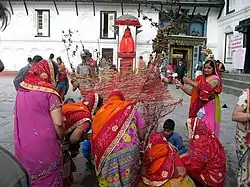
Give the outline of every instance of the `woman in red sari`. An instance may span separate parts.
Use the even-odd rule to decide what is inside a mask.
[[[189,176],[196,180],[196,186],[202,186],[207,185],[217,187],[224,187],[224,182],[226,175],[226,155],[223,147],[218,138],[214,135],[205,122],[197,118],[193,118],[188,120],[187,127],[188,125],[188,132],[190,140],[188,150],[188,152],[180,156]]]
[[[59,82],[58,82],[56,87],[57,87],[59,93],[63,101],[64,101],[65,97],[66,93],[67,94],[69,87],[69,82],[67,76],[67,70],[63,62],[62,61],[61,57],[58,57],[57,60],[59,72]]]
[[[139,168],[140,150],[140,139],[143,139],[143,121],[135,105],[125,100],[123,94],[119,91],[114,91],[109,95],[107,103],[96,113],[92,126],[92,138],[91,136],[92,152],[100,187],[118,186],[129,187],[134,183]]]
[[[154,187],[158,186],[163,187],[173,187],[177,186],[186,187],[195,187],[194,183],[191,178],[186,175],[186,170],[181,161],[177,152],[174,147],[170,145],[162,132],[157,132],[150,135],[147,147],[143,156],[142,164],[143,166],[143,173],[141,177],[141,180],[138,186],[141,187]]]
[[[63,143],[63,147],[64,169],[64,179],[63,181],[64,187],[70,187],[73,183],[73,177],[72,172],[76,172],[76,168],[72,159],[72,158],[76,157],[79,153],[80,143],[85,137],[86,139],[87,132],[91,129],[92,117],[97,110],[102,104],[102,98],[98,94],[90,93],[84,97],[82,102],[75,103],[75,102],[71,100],[62,106],[62,113],[65,119],[65,131],[66,129],[65,137]]]
[[[192,89],[183,85],[177,79],[177,85],[187,94],[191,96],[191,100],[189,112],[189,118],[195,118],[197,117],[203,121],[205,121],[211,131],[215,133],[215,135],[219,138],[220,129],[221,111],[221,107],[219,95],[222,90],[222,82],[219,70],[214,60],[209,59],[205,62],[202,75],[198,76],[195,81],[193,81],[186,77],[183,78],[184,82],[192,87]]]

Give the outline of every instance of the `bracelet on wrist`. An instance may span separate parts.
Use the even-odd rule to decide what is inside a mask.
[[[247,113],[247,118],[249,122],[250,120],[250,113]]]

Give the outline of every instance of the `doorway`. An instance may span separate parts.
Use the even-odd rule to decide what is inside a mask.
[[[104,62],[111,65],[113,64],[113,48],[102,48],[102,60],[106,61]]]
[[[192,56],[193,50],[193,48],[192,47],[188,47],[178,46],[179,47],[175,47],[171,48],[171,54],[170,58],[174,68],[178,63],[181,60],[186,68],[187,72],[187,76],[190,77],[191,77],[192,73],[192,62],[193,54]]]
[[[172,60],[174,69],[178,64],[181,60],[182,61],[184,65],[184,67],[185,65],[187,70],[187,62],[188,50],[182,50],[174,49],[173,51]]]

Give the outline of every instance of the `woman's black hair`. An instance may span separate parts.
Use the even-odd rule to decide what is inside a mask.
[[[57,57],[57,60],[60,60],[60,63],[63,63],[61,57]]]
[[[54,58],[54,54],[52,52],[49,57],[49,58],[53,60]]]
[[[102,106],[103,102],[103,98],[98,94],[98,101],[97,106],[98,108]]]
[[[41,61],[42,60],[44,59],[39,55],[35,55],[32,60],[33,62],[37,62],[36,63]]]
[[[27,60],[29,64],[31,64],[33,60],[32,60],[31,56],[30,58],[29,56]]]
[[[9,22],[9,20],[11,16],[10,12],[5,6],[3,3],[0,3],[0,23],[1,21],[0,26],[0,30],[4,31],[6,28]]]
[[[211,64],[210,65],[213,69],[213,73],[214,75],[216,71],[215,67],[216,69],[215,65],[216,66],[215,62],[211,59],[207,59],[209,60],[205,61],[204,66],[207,64]]]

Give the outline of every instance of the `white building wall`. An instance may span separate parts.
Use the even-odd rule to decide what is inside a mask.
[[[76,15],[75,3],[57,3],[59,14],[58,16],[53,3],[35,2],[26,2],[29,13],[27,17],[23,3],[18,4],[12,3],[14,14],[11,18],[11,22],[5,31],[0,33],[0,56],[6,66],[6,70],[18,70],[27,64],[27,57],[36,55],[40,55],[47,59],[50,53],[54,53],[56,57],[61,56],[66,65],[69,67],[67,61],[65,48],[62,42],[62,30],[66,30],[71,29],[80,31],[73,36],[74,44],[80,45],[79,41],[82,40],[84,46],[92,52],[96,49],[101,52],[101,48],[113,48],[114,50],[113,63],[118,62],[117,56],[118,46],[118,39],[100,39],[100,11],[117,11],[117,17],[122,15],[120,5],[104,4],[95,4],[96,14],[94,17],[93,6],[92,4],[84,4],[78,3],[79,16]],[[143,20],[141,16],[139,19],[142,25],[143,32],[137,35],[136,48],[137,59],[142,55],[147,62],[148,57],[152,50],[151,41],[156,35],[156,28],[152,27],[148,20]],[[50,37],[35,37],[36,25],[35,27],[34,15],[35,9],[50,9]],[[137,7],[124,4],[124,14],[130,14],[136,17],[138,16]],[[158,14],[150,8],[143,8],[143,12],[154,21],[158,22]],[[80,61],[80,57],[78,52],[77,57],[74,61],[76,66]]]
[[[230,3],[232,3],[232,9],[235,9],[235,12],[226,15],[226,4],[225,6],[222,13],[221,17],[217,20],[213,19],[213,24],[212,22],[210,26],[208,26],[208,33],[210,32],[207,39],[208,41],[208,45],[212,50],[214,54],[216,59],[220,60],[225,63],[225,55],[226,41],[225,37],[226,33],[234,32],[234,36],[239,34],[236,30],[235,32],[235,28],[239,23],[239,22],[248,18],[250,18],[250,0],[230,0]],[[237,67],[237,63],[235,58],[230,59],[232,60],[226,60],[225,67],[226,65],[226,69],[230,71],[234,71],[234,69],[238,69]],[[208,20],[213,16],[212,14],[214,14],[214,16],[218,16],[218,12],[217,14],[211,13],[209,17]],[[216,46],[212,45],[212,43],[218,45]],[[215,43],[213,42],[216,41]]]
[[[209,15],[207,21],[207,47],[211,49],[212,50],[214,55],[218,58],[219,55],[220,57],[220,53],[218,53],[219,49],[219,44],[218,46],[219,40],[218,33],[219,31],[217,19],[219,10],[217,9],[211,9],[209,13]]]

